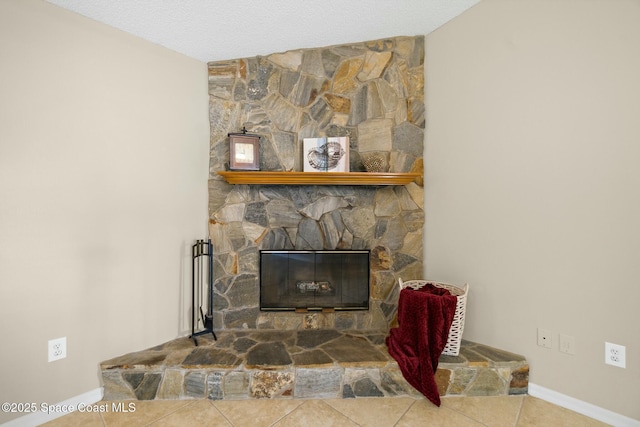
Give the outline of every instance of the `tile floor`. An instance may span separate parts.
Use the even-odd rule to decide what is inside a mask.
[[[130,403],[134,404],[135,412],[73,413],[44,424],[48,427],[90,426],[180,426],[291,427],[358,426],[387,427],[419,426],[492,427],[567,426],[584,427],[607,426],[600,422],[528,395],[514,396],[486,397],[455,397],[443,398],[442,406],[438,408],[425,399],[404,397],[312,400],[253,400],[231,401],[194,400],[130,401],[124,402],[125,408]],[[99,402],[111,407],[112,402]]]

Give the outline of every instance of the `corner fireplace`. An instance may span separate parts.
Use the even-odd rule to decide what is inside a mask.
[[[369,268],[370,250],[322,250],[314,251],[292,250],[261,250],[260,255],[260,311],[272,311],[343,310],[369,310]]]

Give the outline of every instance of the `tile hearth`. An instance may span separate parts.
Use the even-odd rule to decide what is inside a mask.
[[[388,331],[347,331],[314,329],[296,331],[252,330],[230,330],[217,332],[217,342],[209,335],[198,337],[198,347],[187,337],[179,338],[149,349],[120,356],[101,363],[105,400],[130,400],[190,399],[235,400],[265,398],[282,398],[289,399],[415,396],[421,395],[405,381],[395,360],[389,356],[384,343]],[[476,343],[463,340],[459,356],[441,356],[435,379],[441,396],[495,396],[527,393],[529,368],[526,359],[522,356]]]

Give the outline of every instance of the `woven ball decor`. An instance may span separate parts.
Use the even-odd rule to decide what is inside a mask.
[[[385,172],[386,166],[386,162],[383,156],[377,155],[371,155],[364,159],[363,164],[367,172]]]

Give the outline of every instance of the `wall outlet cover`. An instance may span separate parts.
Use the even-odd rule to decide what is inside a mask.
[[[605,342],[605,363],[610,365],[615,366],[622,368],[626,368],[626,347],[621,345]]]
[[[65,358],[66,358],[67,354],[66,341],[66,337],[50,340],[48,342],[48,362],[50,362]]]
[[[552,348],[552,335],[551,331],[545,329],[539,328],[537,330],[537,344],[540,346],[547,348]]]
[[[559,334],[559,351],[566,354],[575,355],[575,337],[563,334]]]

